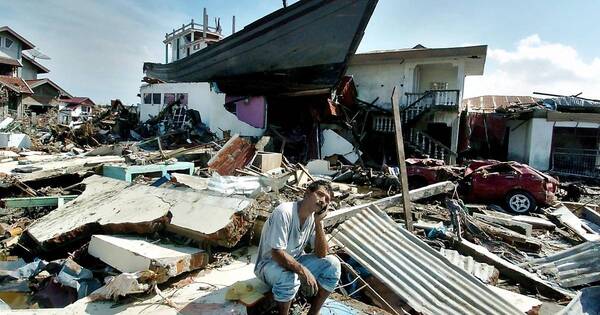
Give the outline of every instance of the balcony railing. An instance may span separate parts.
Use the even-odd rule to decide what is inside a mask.
[[[433,90],[423,93],[406,93],[407,101],[403,107],[409,106],[422,97],[426,94],[429,94],[418,102],[415,106],[430,107],[457,107],[459,104],[459,98],[460,90]]]
[[[551,170],[556,173],[576,176],[596,178],[600,178],[600,150],[590,150],[566,148],[555,148],[552,154],[552,166]]]

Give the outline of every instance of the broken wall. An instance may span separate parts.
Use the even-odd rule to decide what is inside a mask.
[[[212,91],[209,83],[161,83],[144,85],[140,89],[140,94],[151,93],[161,93],[161,104],[143,104],[143,100],[139,107],[140,113],[140,121],[145,122],[152,116],[156,116],[164,107],[164,94],[179,93],[188,93],[188,109],[192,109],[196,110],[200,113],[202,121],[215,133],[220,137],[223,137],[222,130],[231,130],[231,134],[239,134],[243,136],[261,136],[264,132],[266,128],[256,128],[240,120],[233,114],[229,112],[224,108],[225,100],[225,94],[219,93]]]

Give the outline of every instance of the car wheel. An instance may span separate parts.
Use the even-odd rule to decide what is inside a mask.
[[[536,208],[536,203],[533,197],[528,193],[524,191],[514,191],[507,194],[506,199],[506,204],[509,211],[520,214],[526,213],[532,211]]]

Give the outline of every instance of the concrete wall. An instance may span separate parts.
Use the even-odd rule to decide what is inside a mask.
[[[370,103],[378,97],[378,101],[374,104],[383,108],[391,109],[391,97],[394,86],[398,86],[401,97],[401,102],[405,102],[404,92],[410,92],[407,88],[406,80],[412,80],[412,72],[410,75],[406,73],[406,68],[404,64],[394,63],[387,63],[383,64],[355,65],[350,65],[346,73],[353,76],[359,94],[359,98]]]
[[[23,66],[21,72],[21,78],[24,80],[33,80],[37,79],[37,69],[32,63],[25,59],[23,59],[22,62]]]
[[[140,117],[140,121],[145,122],[152,116],[156,116],[164,106],[164,93],[188,93],[188,108],[196,110],[200,113],[202,121],[218,136],[222,137],[222,130],[231,130],[232,134],[238,133],[243,136],[260,136],[267,130],[253,127],[246,123],[241,121],[233,114],[225,110],[223,104],[225,104],[225,94],[217,93],[211,91],[209,83],[166,83],[164,84],[157,84],[145,85],[140,88],[140,93],[142,100],[139,106]],[[157,105],[153,105],[143,104],[143,93],[161,93],[161,104]]]
[[[520,162],[527,163],[529,162],[530,121],[515,120],[511,120],[507,122],[507,127],[510,129],[509,134],[508,152],[507,157],[508,159]]]
[[[548,170],[551,166],[553,134],[554,127],[600,128],[600,124],[592,123],[570,121],[560,122],[547,121],[546,118],[533,118],[526,121],[511,120],[506,126],[510,128],[508,150],[508,159],[528,164],[540,170]]]
[[[6,54],[12,58],[19,60],[21,60],[21,42],[15,37],[6,32],[2,32],[4,33],[0,33],[0,38],[2,38],[0,41],[0,51],[1,51]],[[10,38],[13,42],[12,46],[10,48],[6,48],[5,45],[5,38]]]
[[[418,92],[422,93],[428,90],[431,90],[431,82],[448,82],[448,89],[462,89],[462,86],[460,87],[457,86],[458,82],[457,78],[458,72],[458,67],[448,63],[444,64],[425,64],[419,66],[419,83]]]
[[[550,122],[543,118],[535,118],[531,120],[529,151],[529,165],[541,170],[548,170],[550,167],[550,162],[552,146],[552,139],[554,122]]]

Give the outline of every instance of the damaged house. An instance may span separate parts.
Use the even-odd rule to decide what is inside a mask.
[[[146,121],[156,116],[170,104],[177,102],[176,115],[182,119],[183,113],[190,109],[197,110],[202,120],[219,138],[227,131],[245,136],[273,135],[277,151],[293,153],[300,161],[337,155],[354,164],[363,152],[368,151],[368,160],[389,162],[396,159],[391,98],[393,92],[398,93],[407,142],[415,155],[433,157],[455,164],[458,150],[459,121],[465,77],[471,75],[483,75],[487,46],[440,48],[429,48],[419,45],[411,49],[354,54],[352,50],[345,56],[340,56],[339,75],[347,74],[347,79],[327,78],[330,83],[310,82],[314,73],[294,77],[295,82],[276,81],[266,73],[254,76],[227,74],[231,67],[219,74],[202,59],[213,56],[212,51],[243,38],[247,30],[251,32],[253,26],[269,22],[266,18],[253,23],[240,34],[234,34],[219,44],[220,27],[205,27],[192,22],[166,35],[165,46],[167,64],[148,64],[144,65],[147,77],[141,91],[140,121]],[[292,66],[292,54],[286,60],[271,60],[271,68]],[[208,42],[204,51],[189,48],[206,38]],[[356,49],[357,41],[348,36],[347,48]],[[251,54],[244,57],[262,64],[266,62]],[[192,72],[182,65],[187,62],[199,72]],[[238,71],[252,71],[251,67],[240,65]],[[287,34],[295,39],[299,34]],[[354,130],[348,130],[348,125],[354,125]],[[282,71],[299,71],[303,68]]]
[[[373,113],[372,118],[372,142],[374,147],[383,148],[384,152],[379,152],[384,160],[395,157],[394,129],[391,98],[395,86],[399,95],[399,104],[402,115],[402,122],[405,132],[404,141],[418,153],[452,163],[456,163],[459,131],[459,119],[466,76],[483,74],[487,50],[487,46],[454,47],[446,48],[426,48],[420,44],[412,48],[389,51],[377,51],[357,54],[352,57],[347,74],[353,76],[361,99],[387,112]]]
[[[38,78],[38,74],[47,74],[51,71],[37,61],[35,56],[44,59],[50,58],[34,49],[35,45],[7,26],[1,26],[0,31],[0,117],[12,116],[16,118],[28,116],[32,113],[44,113],[50,108],[58,106],[58,99],[62,96],[72,97],[69,93],[48,78]]]
[[[473,142],[475,151],[483,156],[500,160],[513,160],[528,164],[537,169],[550,171],[559,174],[596,178],[600,177],[600,155],[599,151],[600,137],[600,101],[571,96],[562,96],[552,95],[554,98],[539,98],[524,96],[486,96],[470,98],[463,101],[468,122],[464,129],[472,134],[471,139],[487,139],[489,144]]]

